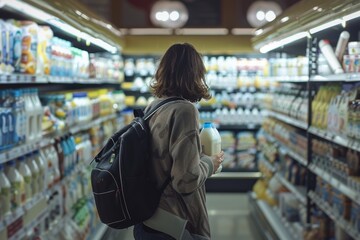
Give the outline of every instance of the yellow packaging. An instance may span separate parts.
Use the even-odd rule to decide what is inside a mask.
[[[49,26],[40,26],[38,29],[38,36],[37,57],[37,66],[36,73],[42,75],[42,74],[49,75],[50,73],[51,61],[50,63],[51,58],[50,54],[51,54],[50,44],[53,36],[53,32]]]
[[[29,21],[21,21],[21,26],[23,34],[22,39],[22,44],[21,65],[21,70],[20,68],[21,73],[34,74],[36,73],[37,57],[38,32],[38,26],[36,23]]]

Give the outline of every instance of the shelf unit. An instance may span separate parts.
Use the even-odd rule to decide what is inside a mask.
[[[312,191],[311,190],[308,194],[309,198],[324,212],[338,225],[344,230],[346,231],[346,233],[354,239],[359,239],[360,237],[360,233],[356,231],[354,227],[347,221],[341,216],[339,216],[333,208],[325,201],[318,196]]]
[[[120,55],[123,41],[119,31],[107,21],[99,18],[80,3],[74,2],[69,3],[65,2],[59,5],[53,1],[26,1],[6,1],[1,4],[0,11],[2,17],[18,19],[25,19],[37,22],[38,24],[50,26],[55,36],[72,41],[72,46],[93,53],[105,52]],[[71,174],[67,173],[59,182],[34,196],[22,206],[13,211],[8,215],[0,218],[0,239],[9,239],[14,240],[27,238],[36,226],[45,226],[45,222],[52,225],[51,229],[40,234],[56,237],[60,235],[60,231],[64,230],[65,224],[69,224],[72,217],[68,214],[64,216],[65,196],[63,189],[69,190],[71,182],[70,178],[80,177],[86,167],[77,165]],[[99,78],[70,77],[46,75],[36,75],[16,73],[6,73],[0,72],[0,89],[38,88],[40,94],[57,91],[86,89],[95,88],[120,89],[121,76],[110,78],[105,77]],[[66,126],[53,132],[43,132],[41,139],[19,145],[14,145],[0,151],[0,165],[32,152],[55,144],[55,139],[77,134],[88,130],[93,127],[102,125],[109,120],[113,121],[118,118],[118,113],[113,113],[70,126]],[[57,218],[62,218],[58,221],[48,220],[52,210],[50,204],[53,194],[59,194],[57,198],[58,209]],[[108,228],[100,223],[94,233],[95,237],[99,240]],[[91,201],[92,196],[84,197],[85,201]],[[51,172],[53,167],[46,169]],[[95,211],[92,215],[96,217]]]
[[[360,152],[360,141],[346,136],[339,135],[333,132],[315,127],[311,122],[312,116],[312,101],[314,97],[313,93],[317,91],[319,87],[325,83],[344,83],[346,90],[349,86],[360,82],[360,73],[348,73],[323,76],[318,73],[318,68],[317,56],[320,51],[318,45],[320,39],[329,39],[333,47],[335,46],[340,34],[344,29],[351,33],[349,41],[359,41],[357,34],[359,30],[360,12],[360,2],[351,0],[325,2],[318,0],[312,1],[303,1],[296,4],[287,10],[274,21],[258,29],[258,34],[252,39],[254,47],[262,52],[267,52],[271,56],[279,55],[284,53],[297,56],[300,54],[306,56],[308,63],[308,76],[304,77],[272,77],[267,79],[289,86],[291,84],[301,85],[301,89],[306,89],[308,98],[307,115],[308,122],[304,123],[285,115],[270,110],[268,116],[295,127],[303,130],[307,138],[307,156],[304,158],[294,155],[291,151],[287,153],[294,159],[301,163],[307,169],[307,179],[306,194],[301,196],[292,188],[295,196],[300,197],[307,207],[306,222],[308,225],[311,221],[313,207],[317,206],[337,224],[342,228],[354,239],[360,239],[360,235],[351,224],[337,215],[335,210],[325,202],[315,195],[314,191],[316,184],[316,177],[320,178],[337,190],[348,197],[353,202],[359,204],[360,198],[360,193],[356,190],[351,188],[349,184],[339,180],[335,177],[330,172],[320,168],[313,162],[314,158],[312,143],[312,139],[322,139],[326,142],[333,143],[355,151]],[[265,159],[261,159],[265,166],[272,167]],[[284,185],[288,184],[281,179],[281,175],[275,174]],[[305,21],[297,21],[302,18]],[[273,137],[271,141],[277,141]],[[342,25],[339,22],[346,23]]]

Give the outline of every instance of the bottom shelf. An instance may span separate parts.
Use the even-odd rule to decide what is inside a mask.
[[[254,218],[257,224],[259,229],[262,229],[261,233],[263,234],[266,239],[277,239],[284,240],[295,239],[299,239],[292,235],[289,230],[284,224],[281,218],[275,210],[271,207],[263,200],[258,200],[255,193],[253,192],[249,194],[249,199],[251,211],[251,214]]]

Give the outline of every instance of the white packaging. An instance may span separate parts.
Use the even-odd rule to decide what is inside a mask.
[[[328,40],[320,40],[319,45],[320,49],[327,61],[331,68],[335,74],[339,74],[344,73],[344,72],[339,61],[336,57],[334,52]]]
[[[350,36],[349,32],[345,31],[344,31],[340,34],[335,51],[335,54],[338,60],[341,62],[346,49],[347,44],[350,37]]]
[[[0,193],[1,211],[1,215],[4,216],[10,213],[11,207],[11,191],[10,193],[11,185],[9,180],[7,177],[4,172],[4,167],[1,163],[0,166]]]
[[[6,173],[7,177],[9,180],[11,187],[11,210],[15,210],[16,209],[22,205],[22,194],[24,191],[24,181],[23,177],[15,167],[15,163],[14,161],[10,161],[6,163],[8,167]]]
[[[22,199],[22,201],[23,203],[31,199],[33,195],[32,192],[32,176],[31,171],[28,165],[26,164],[24,155],[23,156],[19,158],[19,165],[18,169],[19,173],[23,176],[24,180],[24,183],[25,195]]]
[[[27,157],[27,163],[31,171],[32,179],[32,191],[34,197],[39,191],[39,169],[37,164],[35,158],[34,154],[28,154]]]
[[[200,139],[203,153],[209,156],[212,156],[221,152],[221,137],[219,133],[216,128],[212,127],[212,124],[209,122],[205,122],[203,127],[200,133]],[[222,166],[220,166],[215,173],[221,172]]]

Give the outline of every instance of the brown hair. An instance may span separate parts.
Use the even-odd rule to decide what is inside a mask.
[[[202,98],[206,99],[210,99],[211,97],[208,90],[208,86],[205,81],[205,67],[200,54],[195,49],[191,44],[186,43],[182,44],[174,44],[169,48],[161,59],[153,81],[150,85],[153,91],[155,96],[159,97],[172,96],[180,96],[192,102],[200,101]]]

